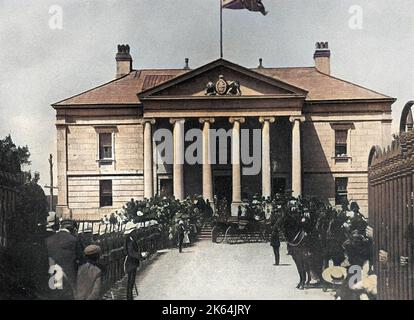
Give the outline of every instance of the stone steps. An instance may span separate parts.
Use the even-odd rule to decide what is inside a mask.
[[[212,226],[211,224],[205,224],[202,228],[202,229],[199,235],[198,234],[198,239],[202,240],[205,239],[211,240],[211,236]]]

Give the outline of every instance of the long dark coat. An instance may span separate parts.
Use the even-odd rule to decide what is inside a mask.
[[[141,254],[140,251],[139,247],[137,243],[132,236],[133,235],[127,235],[125,238],[125,243],[124,245],[126,253],[126,258],[124,266],[125,272],[126,273],[128,273],[137,269],[140,263]]]
[[[79,240],[74,236],[68,232],[64,231],[60,231],[53,235],[52,235],[46,239],[46,243],[48,251],[48,256],[53,259],[56,264],[60,265],[71,284],[74,288],[76,282],[76,278],[78,265],[79,261],[83,261],[83,252],[82,247]]]

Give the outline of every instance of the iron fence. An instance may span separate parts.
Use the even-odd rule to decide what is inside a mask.
[[[124,263],[126,255],[124,247],[124,234],[125,224],[121,223],[113,224],[104,224],[99,220],[83,220],[78,222],[78,236],[84,248],[90,244],[96,244],[100,246],[102,251],[101,257],[99,262],[103,270],[103,292],[105,292],[113,286],[117,281],[122,279],[124,275]],[[139,228],[132,234],[138,245],[140,253],[146,252],[149,256],[153,254],[158,250],[164,249],[166,246],[165,238],[157,225],[143,226]]]
[[[414,299],[414,271],[413,267],[414,251],[414,236],[413,232],[414,212],[414,135],[411,108],[414,101],[410,101],[404,108],[400,125],[400,134],[386,150],[376,146],[372,148],[369,157],[369,221],[374,230],[374,265],[378,278],[378,299],[396,299],[409,300]]]

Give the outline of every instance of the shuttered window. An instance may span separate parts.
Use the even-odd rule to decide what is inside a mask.
[[[100,133],[99,136],[99,156],[100,160],[111,159],[112,159],[112,133]]]
[[[347,156],[347,149],[348,131],[346,130],[336,130],[335,133],[335,155],[336,157]]]
[[[112,206],[113,201],[112,198],[112,181],[110,180],[100,180],[100,207],[111,206]]]

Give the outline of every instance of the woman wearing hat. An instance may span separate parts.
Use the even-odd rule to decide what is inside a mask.
[[[124,243],[126,253],[126,257],[124,265],[124,270],[127,275],[127,300],[133,300],[133,289],[135,285],[136,273],[140,263],[140,256],[141,258],[139,247],[133,236],[133,232],[136,230],[136,226],[131,220],[126,224],[124,233],[125,237],[125,245]]]

